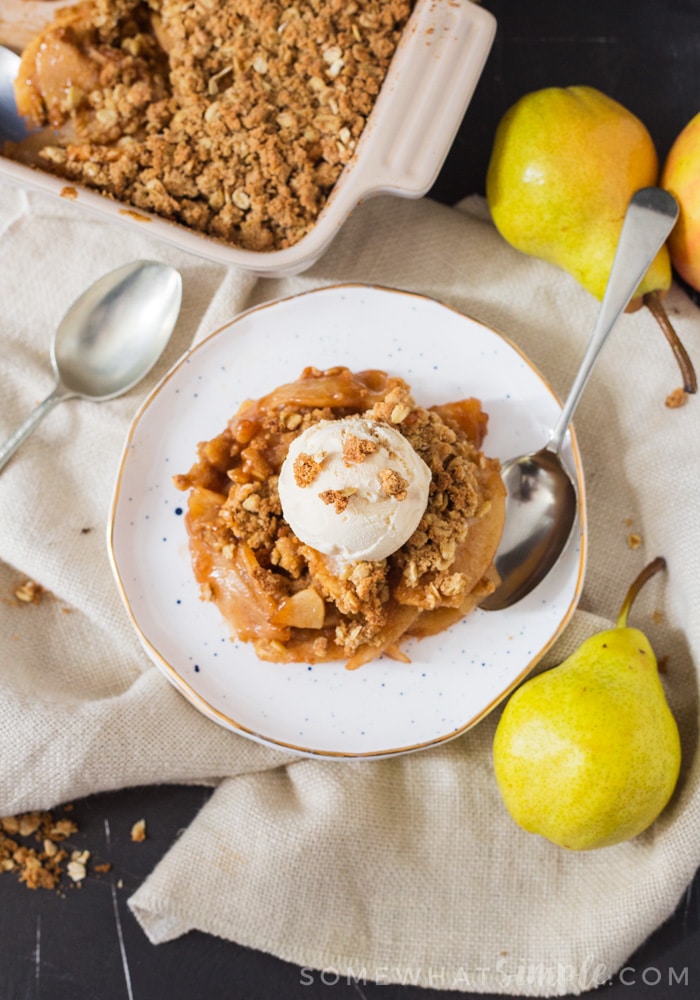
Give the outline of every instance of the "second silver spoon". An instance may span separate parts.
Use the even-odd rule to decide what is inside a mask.
[[[58,403],[76,396],[97,402],[114,398],[136,385],[151,369],[163,352],[177,321],[182,297],[182,279],[175,268],[157,261],[139,260],[122,266],[100,278],[83,293],[70,308],[56,330],[51,347],[51,361],[56,379],[55,388],[0,448],[0,471],[46,414]]]

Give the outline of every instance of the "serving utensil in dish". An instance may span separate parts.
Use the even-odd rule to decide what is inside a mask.
[[[227,265],[234,265],[263,276],[293,274],[307,269],[323,254],[354,207],[361,201],[383,192],[411,198],[423,196],[434,183],[467,109],[494,39],[496,24],[493,14],[468,0],[417,0],[377,99],[351,159],[340,176],[315,225],[296,245],[268,252],[241,249],[105,197],[83,187],[0,156],[0,178],[57,197],[68,196],[73,203],[130,228],[146,227],[149,234],[187,251]],[[5,137],[0,130],[0,148]]]
[[[0,44],[0,145],[3,140],[18,142],[26,138],[29,131],[25,121],[18,113],[14,96],[13,83],[19,70],[20,58],[16,53]]]
[[[311,756],[360,758],[388,756],[429,747],[458,735],[483,718],[531,669],[570,620],[583,586],[586,542],[583,473],[575,437],[568,434],[561,453],[583,499],[573,535],[559,563],[537,591],[512,608],[495,614],[477,610],[448,631],[402,645],[410,664],[383,658],[350,672],[341,663],[279,664],[259,661],[250,645],[233,640],[215,605],[203,601],[191,567],[184,517],[186,497],[173,486],[172,477],[191,468],[199,442],[219,434],[243,399],[259,397],[300,374],[304,367],[382,368],[408,380],[418,403],[428,406],[477,395],[490,417],[484,452],[502,459],[536,446],[562,409],[553,391],[524,355],[499,333],[431,299],[407,293],[364,285],[339,285],[306,293],[251,309],[186,353],[144,403],[128,434],[119,469],[110,518],[108,544],[117,582],[128,612],[146,652],[178,690],[203,714],[225,727],[263,743]]]

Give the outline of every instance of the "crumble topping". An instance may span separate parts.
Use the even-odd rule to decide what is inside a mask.
[[[393,498],[398,501],[404,501],[407,497],[408,482],[401,474],[394,470],[388,468],[380,471],[379,478],[382,490],[386,495]]]
[[[233,244],[256,251],[269,251],[294,245],[310,230],[345,165],[351,160],[411,10],[413,0],[299,0],[295,5],[273,0],[87,0],[61,11],[24,54],[17,105],[38,125],[66,126],[65,137],[46,145],[40,153],[40,165],[70,181],[80,182],[113,198]],[[21,159],[22,149],[10,149],[7,154]],[[43,73],[47,52],[52,68]]]
[[[350,497],[358,491],[351,487],[346,487],[342,489],[329,489],[317,494],[325,505],[333,505],[336,513],[341,514],[347,509]]]
[[[360,438],[354,435],[347,435],[343,443],[343,458],[347,464],[356,464],[364,462],[368,455],[376,453],[379,447],[377,442],[370,439]]]
[[[294,463],[293,468],[295,482],[300,488],[304,488],[312,484],[317,477],[321,467],[321,463],[308,454],[302,452],[297,457]],[[299,426],[301,420],[294,426]]]

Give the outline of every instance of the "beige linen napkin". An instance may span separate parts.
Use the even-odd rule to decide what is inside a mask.
[[[338,976],[458,990],[547,996],[581,991],[607,979],[674,908],[700,861],[700,779],[696,754],[700,649],[700,527],[694,515],[700,454],[697,398],[675,411],[664,406],[665,395],[680,381],[669,349],[646,310],[624,318],[604,353],[575,419],[589,488],[590,563],[581,608],[545,662],[553,665],[615,615],[630,580],[649,558],[663,553],[669,572],[649,583],[634,609],[634,623],[645,629],[668,666],[663,679],[682,734],[684,764],[677,792],[660,821],[635,841],[587,854],[570,854],[516,828],[501,803],[492,774],[490,748],[498,711],[460,738],[429,751],[383,761],[332,762],[295,758],[232,734],[199,715],[150,664],[131,628],[110,573],[104,535],[112,487],[126,430],[141,400],[185,348],[249,305],[299,290],[341,281],[365,281],[427,293],[499,329],[522,348],[562,395],[568,390],[598,307],[564,272],[512,251],[492,228],[480,198],[451,209],[423,200],[378,199],[358,208],[318,266],[293,280],[258,280],[153,243],[143,230],[124,230],[81,214],[76,207],[0,188],[0,371],[3,389],[0,434],[5,438],[52,385],[48,356],[50,333],[72,300],[97,276],[130,259],[155,256],[179,267],[184,277],[184,307],[172,343],[154,374],[125,397],[98,406],[74,400],[53,411],[0,476],[0,814],[51,806],[96,791],[156,782],[201,781],[218,785],[208,803],[129,902],[150,940],[163,942],[196,928],[299,963],[302,986],[320,968]],[[700,312],[674,287],[667,304],[689,350],[700,366]],[[38,605],[20,606],[11,599],[13,587],[29,576],[53,595]],[[636,550],[627,541],[632,531],[643,540]]]

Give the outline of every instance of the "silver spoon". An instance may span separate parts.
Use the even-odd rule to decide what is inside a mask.
[[[18,142],[25,138],[31,132],[25,121],[18,113],[15,100],[13,84],[20,68],[20,57],[14,52],[4,46],[0,46],[0,144],[6,140]]]
[[[68,311],[55,332],[51,347],[51,360],[57,383],[53,390],[0,449],[0,470],[46,414],[59,402],[76,397],[97,402],[113,398],[129,390],[147,374],[159,358],[169,339],[179,315],[182,295],[182,279],[176,268],[154,261],[140,260],[122,266],[101,277],[81,295]]]
[[[559,453],[570,422],[593,367],[609,334],[631,299],[650,264],[665,241],[677,219],[678,206],[672,195],[660,188],[649,187],[636,192],[628,207],[607,286],[595,326],[579,370],[562,411],[546,445],[537,452],[510,459],[502,464],[502,476],[506,489],[506,512],[504,533],[495,558],[495,565],[501,579],[499,586],[480,606],[486,610],[500,610],[511,606],[529,594],[550,572],[566,546],[574,524],[577,510],[577,495],[573,481],[562,464]]]

